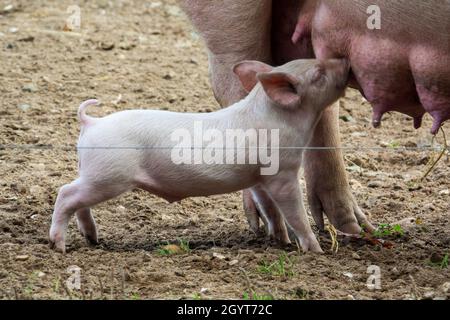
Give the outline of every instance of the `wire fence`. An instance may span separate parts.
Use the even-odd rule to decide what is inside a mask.
[[[214,146],[189,147],[171,146],[87,146],[65,145],[48,145],[16,144],[0,144],[0,150],[53,150],[66,151],[89,150],[175,150],[205,150],[209,149],[236,150],[268,150],[290,150],[325,151],[332,151],[336,150],[347,151],[366,151],[389,152],[402,152],[433,151],[440,152],[445,151],[450,152],[450,147],[436,146],[419,146],[415,147],[397,146],[353,146],[331,147],[299,147],[295,146],[265,147],[224,147],[222,148]]]

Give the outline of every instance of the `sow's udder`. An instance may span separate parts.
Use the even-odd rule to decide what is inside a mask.
[[[416,128],[420,128],[424,112],[430,113],[434,120],[432,133],[436,134],[444,121],[450,119],[450,57],[449,52],[444,52],[429,46],[418,45],[410,46],[388,39],[363,38],[358,40],[354,40],[349,55],[352,65],[354,76],[363,94],[372,105],[374,110],[373,123],[376,127],[380,124],[383,114],[390,111],[398,111],[406,114],[414,118],[414,124]]]
[[[414,118],[414,124],[416,128],[421,126],[423,116],[427,111],[434,119],[432,133],[436,134],[444,121],[450,119],[450,36],[430,33],[429,37],[415,33],[407,34],[395,29],[395,24],[390,29],[375,30],[370,32],[365,29],[365,23],[356,23],[354,27],[347,27],[341,20],[334,17],[332,11],[325,10],[319,10],[314,25],[313,42],[315,53],[319,59],[338,57],[345,57],[350,58],[354,81],[350,85],[360,90],[374,108],[373,125],[379,126],[384,113],[391,111],[399,111]]]

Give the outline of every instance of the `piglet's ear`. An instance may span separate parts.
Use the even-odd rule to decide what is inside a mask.
[[[286,73],[263,73],[257,75],[257,77],[261,83],[266,93],[271,100],[277,104],[284,107],[289,108],[295,108],[300,104],[301,100],[301,96],[296,87],[298,86],[299,80],[292,76]]]
[[[273,67],[264,63],[256,61],[244,61],[234,66],[233,71],[239,78],[244,88],[248,93],[255,87],[258,82],[257,75],[259,73],[265,73],[273,71]]]

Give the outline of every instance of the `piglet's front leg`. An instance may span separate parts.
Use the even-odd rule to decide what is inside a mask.
[[[291,172],[286,173],[281,173],[276,176],[268,178],[264,183],[263,187],[273,200],[280,211],[289,227],[292,229],[300,245],[305,252],[310,251],[318,253],[323,253],[319,243],[313,233],[303,204],[301,188],[296,174]]]
[[[248,190],[250,194],[251,198],[249,202],[254,205],[254,210],[257,210],[263,221],[266,227],[266,232],[268,236],[284,244],[290,244],[291,242],[289,238],[283,215],[281,214],[280,210],[270,195],[262,186],[258,185]],[[251,226],[255,225],[256,229],[252,229],[257,232],[259,228],[259,217],[257,216],[256,222],[251,220],[254,216],[252,214],[248,219]],[[244,200],[246,195],[244,190]]]

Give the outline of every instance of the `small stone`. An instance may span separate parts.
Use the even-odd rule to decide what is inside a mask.
[[[2,12],[7,13],[13,11],[14,7],[12,4],[10,4],[6,5],[3,9]]]
[[[38,91],[38,89],[36,85],[32,83],[28,84],[27,84],[22,87],[22,91],[24,92],[28,92],[33,93]]]
[[[354,122],[354,120],[352,116],[348,115],[342,115],[344,116],[339,116],[341,117],[339,118],[345,122]]]
[[[29,259],[29,256],[27,255],[18,255],[17,257],[16,255],[16,260],[21,261],[25,261]]]
[[[354,277],[354,275],[353,274],[349,272],[346,272],[342,274],[344,275],[344,276],[350,279],[353,279]]]
[[[146,253],[145,253],[142,259],[144,263],[145,262],[148,262],[152,260],[152,258],[150,254]]]
[[[136,45],[134,43],[122,42],[119,44],[119,48],[122,50],[123,50],[127,51],[132,49],[136,47]]]
[[[26,36],[17,40],[20,42],[32,42],[36,39],[32,36]]]
[[[163,79],[168,80],[170,80],[174,78],[174,75],[171,73],[167,73],[169,74],[165,74],[163,77]]]
[[[17,107],[23,111],[28,111],[26,110],[30,109],[31,106],[28,104],[21,104]]]
[[[361,172],[361,170],[362,170],[360,166],[356,165],[352,165],[352,166],[347,167],[347,170],[351,172]]]
[[[36,195],[41,193],[42,192],[42,188],[40,186],[36,185],[31,187],[30,188],[30,194],[32,195]]]
[[[213,257],[218,259],[221,260],[225,260],[226,257],[224,255],[214,252],[213,255]]]
[[[352,254],[352,258],[356,260],[361,260],[361,257],[355,252],[353,253]]]
[[[380,181],[374,180],[376,181],[371,181],[368,183],[368,187],[371,188],[381,188],[383,185],[384,184]]]
[[[173,273],[177,276],[182,277],[186,277],[186,275],[181,271],[176,271]]]
[[[442,286],[442,291],[445,293],[449,293],[450,289],[450,282],[445,282]]]
[[[182,15],[182,11],[179,6],[171,5],[167,5],[165,6],[166,12],[170,15],[174,16],[178,16]]]
[[[100,42],[100,46],[99,44],[100,49],[104,50],[105,51],[110,51],[110,50],[114,49],[115,45],[114,43],[110,42]]]
[[[161,2],[151,2],[149,5],[150,8],[152,9],[160,7],[162,4]]]
[[[237,260],[233,260],[228,263],[230,264],[228,265],[233,266],[239,263],[239,261]]]

